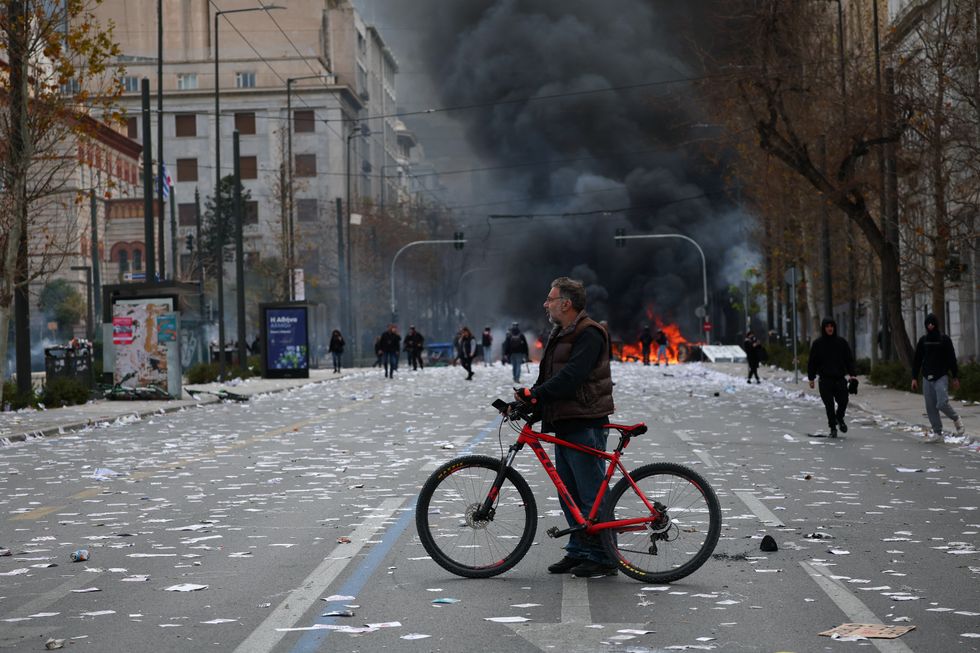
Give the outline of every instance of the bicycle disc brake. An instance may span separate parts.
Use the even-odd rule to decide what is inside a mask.
[[[474,503],[467,507],[465,514],[465,525],[473,529],[486,529],[489,524],[493,519],[495,510],[491,508],[489,512],[485,514],[478,514],[482,511],[483,503]]]
[[[651,555],[658,555],[657,541],[667,541],[669,536],[669,530],[673,525],[667,510],[666,506],[659,502],[654,502],[654,508],[660,513],[658,518],[654,522],[650,524],[650,546],[648,550]]]

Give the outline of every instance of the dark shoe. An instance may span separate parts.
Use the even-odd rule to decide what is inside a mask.
[[[830,430],[829,437],[832,438],[837,438],[838,436],[837,429],[832,427]]]
[[[848,428],[843,418],[838,418],[838,425],[839,429],[842,433],[846,433],[848,430]]]
[[[571,570],[572,574],[577,577],[586,577],[584,578],[607,576],[613,576],[618,574],[618,569],[616,565],[605,564],[587,560],[578,565]]]
[[[549,573],[557,574],[568,573],[573,569],[587,561],[569,556],[565,556],[563,559],[555,563],[551,564],[548,568]]]

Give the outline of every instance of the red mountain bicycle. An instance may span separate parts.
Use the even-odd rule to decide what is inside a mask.
[[[538,517],[536,502],[530,486],[513,465],[517,454],[526,444],[532,449],[578,523],[569,529],[549,528],[547,534],[554,539],[577,531],[600,538],[604,548],[625,574],[643,582],[666,583],[686,577],[707,562],[720,536],[721,512],[717,496],[704,477],[682,465],[664,462],[645,465],[629,473],[620,460],[631,439],[648,431],[644,423],[632,425],[606,424],[620,433],[618,446],[610,453],[572,443],[532,430],[533,416],[525,405],[497,400],[492,405],[503,414],[501,428],[505,422],[518,432],[517,440],[500,459],[479,455],[460,456],[439,467],[423,485],[416,507],[417,532],[425,549],[435,562],[454,575],[486,579],[513,568],[529,550],[535,535]],[[583,515],[572,499],[541,442],[569,447],[606,460],[608,470],[589,515]],[[610,481],[618,469],[621,476],[610,491]]]

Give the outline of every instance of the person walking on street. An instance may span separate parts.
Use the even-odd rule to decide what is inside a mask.
[[[457,354],[462,366],[468,373],[466,380],[472,380],[474,374],[472,370],[472,362],[476,353],[476,341],[471,331],[465,325],[461,330],[458,342],[458,350]]]
[[[758,369],[762,356],[762,344],[750,329],[742,345],[746,353],[748,368],[748,374],[747,383],[751,383],[754,375],[757,384],[761,383],[758,374]]]
[[[332,356],[333,366],[333,373],[341,373],[341,361],[345,345],[345,341],[340,331],[336,329],[332,331],[328,349]]]
[[[650,348],[653,338],[649,325],[644,324],[639,338],[641,345],[643,364],[649,367],[649,360]]]
[[[848,402],[848,386],[845,375],[856,382],[856,374],[853,356],[848,342],[837,334],[837,326],[834,318],[826,317],[821,324],[821,335],[811,345],[808,363],[809,388],[814,388],[814,380],[819,374],[819,394],[825,406],[830,432],[828,437],[837,438],[838,428],[842,432],[847,432],[847,426],[844,418]]]
[[[528,344],[525,336],[520,330],[517,322],[513,322],[503,344],[503,358],[510,363],[512,368],[513,381],[519,384],[520,380],[522,367],[527,359],[529,354]]]
[[[488,325],[483,331],[481,338],[481,349],[483,362],[484,366],[490,366],[493,364],[492,357],[492,346],[493,338],[491,329]]]
[[[401,348],[401,337],[397,330],[397,325],[391,324],[385,332],[380,335],[379,346],[383,359],[383,364],[386,378],[392,378],[397,368],[399,356]]]
[[[384,354],[381,348],[381,340],[382,336],[379,335],[374,342],[374,351],[376,355],[376,360],[372,367],[381,367],[383,364],[383,358]]]
[[[540,410],[542,430],[568,442],[605,451],[609,430],[603,427],[614,410],[608,351],[608,333],[585,312],[586,292],[582,282],[563,277],[553,280],[544,305],[553,328],[540,364],[538,378],[532,388],[518,388],[514,393],[518,400],[530,403]],[[606,471],[606,461],[568,447],[556,446],[554,467],[583,514],[588,514]],[[550,573],[570,573],[579,577],[609,576],[617,573],[616,563],[608,556],[597,537],[587,537],[576,531],[570,534],[564,558],[548,567]],[[562,499],[561,504],[570,527],[576,525]]]
[[[404,349],[407,353],[408,361],[413,370],[424,369],[422,354],[424,350],[424,338],[421,334],[417,332],[415,326],[410,326],[409,330],[404,339]]]
[[[669,363],[667,355],[667,350],[669,342],[663,330],[658,330],[654,339],[658,346],[656,363],[656,367],[660,365],[660,361],[663,360],[665,366],[669,366]]]
[[[938,320],[935,315],[930,313],[925,319],[926,333],[919,339],[914,352],[911,387],[912,391],[917,390],[917,380],[921,372],[923,378],[922,389],[926,409],[932,432],[926,436],[926,442],[940,442],[943,438],[941,412],[953,420],[957,435],[965,435],[965,429],[958,415],[949,402],[948,386],[952,386],[954,390],[959,389],[958,365],[954,348],[950,337],[940,331]]]

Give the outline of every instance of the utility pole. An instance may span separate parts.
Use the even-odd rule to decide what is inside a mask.
[[[27,12],[24,0],[12,0],[7,4],[9,26],[7,37],[8,55],[10,59],[10,132],[11,136],[9,160],[11,164],[6,172],[7,182],[16,214],[13,218],[14,230],[7,236],[18,243],[14,277],[14,314],[17,384],[19,393],[26,394],[32,392],[28,277],[29,279],[27,225],[27,174],[32,152],[28,123],[28,66],[25,57],[27,50]]]
[[[878,5],[877,0],[872,2],[875,73],[876,105],[876,130],[879,138],[883,136],[883,116]],[[879,292],[880,316],[882,339],[882,358],[887,361],[892,358],[891,338],[884,279],[887,272],[882,259]],[[878,170],[878,179],[879,209],[881,213],[881,228],[886,242],[889,241],[888,231],[887,204],[885,178],[885,163],[884,150],[882,146],[877,146],[876,151]],[[877,350],[873,343],[872,350],[872,364],[877,362]],[[876,334],[872,334],[872,343],[875,342]]]
[[[94,312],[96,323],[100,325],[102,320],[101,301],[101,286],[100,257],[98,231],[97,202],[94,187],[90,191],[91,246],[92,270],[93,298]],[[101,328],[95,331],[95,341],[101,340]]]
[[[245,314],[244,263],[243,230],[239,136],[239,132],[236,128],[233,132],[233,157],[234,187],[233,202],[235,217],[236,276],[237,324],[237,346],[240,371],[243,377],[247,370]]]
[[[143,141],[143,179],[144,191],[145,283],[152,283],[156,281],[155,247],[153,204],[154,190],[153,177],[152,140],[151,132],[149,79],[144,77],[141,81]]]
[[[165,181],[163,173],[163,40],[164,31],[163,26],[163,0],[157,0],[158,46],[157,72],[157,173],[159,180],[157,185],[158,193],[157,204],[158,214],[159,252],[158,257],[161,279],[166,275],[164,226],[165,220],[164,202],[163,193]],[[176,270],[176,265],[171,266]],[[172,203],[173,198],[169,198]]]

